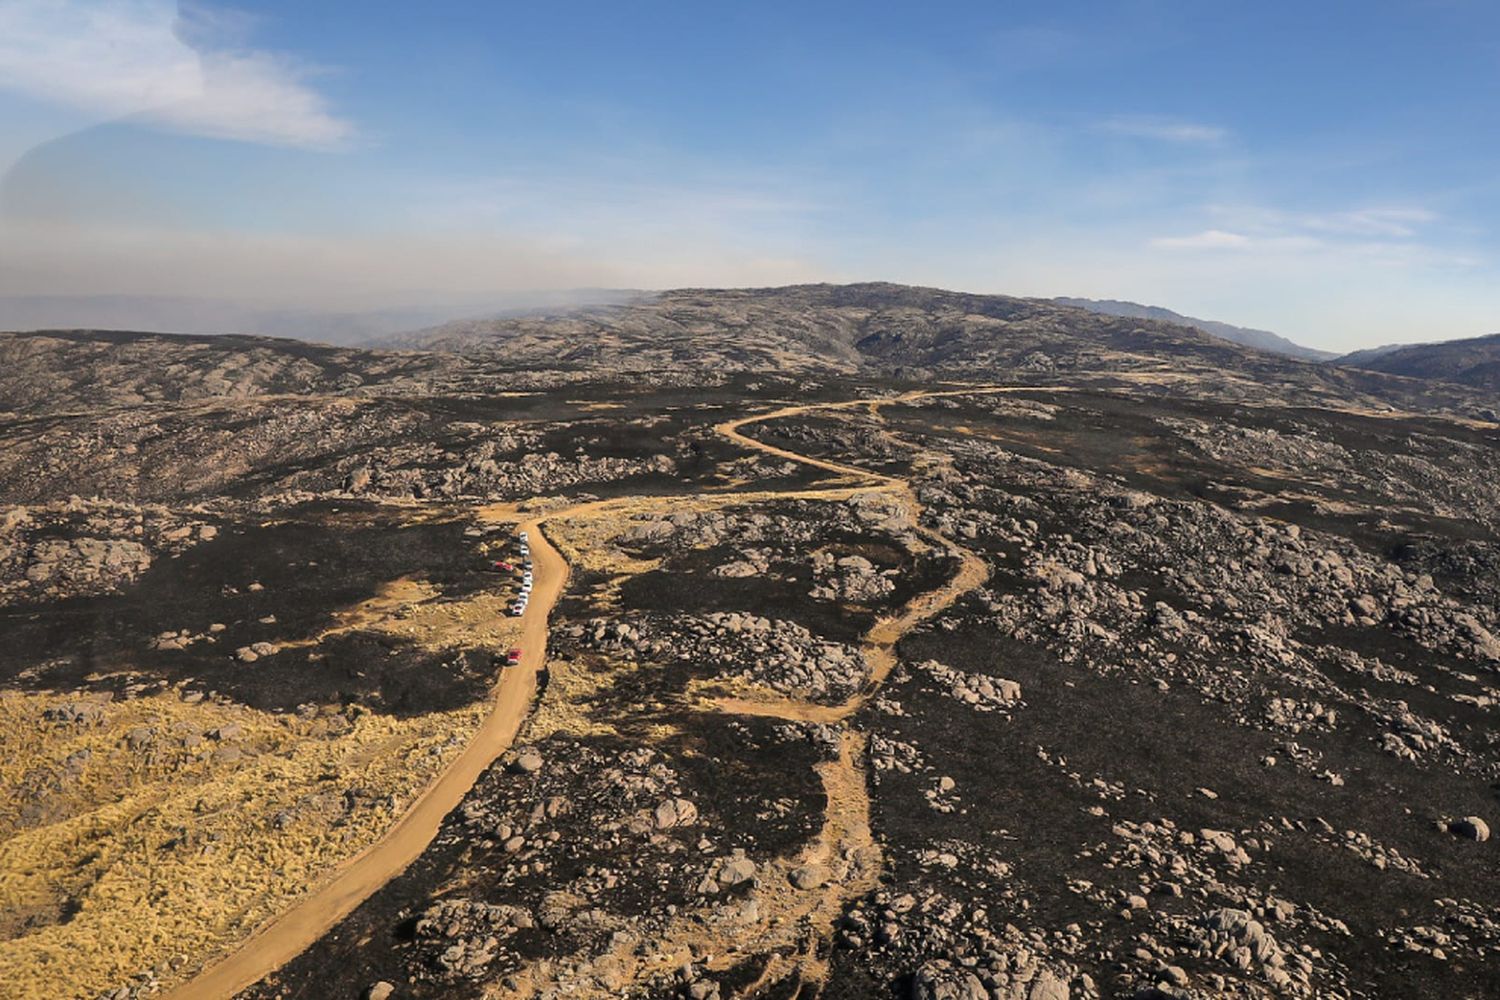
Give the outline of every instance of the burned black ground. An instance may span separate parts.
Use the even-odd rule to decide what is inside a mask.
[[[354,703],[399,716],[448,709],[482,698],[494,675],[489,655],[475,648],[431,653],[392,636],[356,630],[320,641],[314,651],[296,645],[337,624],[330,612],[376,597],[384,583],[416,577],[435,588],[441,600],[458,600],[497,587],[498,580],[465,533],[471,523],[461,512],[433,512],[431,518],[413,524],[402,512],[356,503],[290,506],[265,524],[217,520],[218,534],[171,558],[160,559],[117,593],[11,605],[1,610],[8,641],[0,651],[0,672],[11,685],[34,689],[124,690],[127,686],[164,684],[217,694],[260,709],[289,710],[300,704]],[[158,636],[182,631],[205,638],[184,648],[160,648]],[[242,663],[235,651],[258,643],[287,647]]]

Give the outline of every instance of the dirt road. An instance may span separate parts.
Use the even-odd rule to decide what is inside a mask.
[[[255,983],[302,952],[421,854],[437,833],[444,816],[457,806],[485,769],[510,746],[527,712],[546,658],[547,616],[565,586],[569,567],[534,520],[522,523],[520,529],[528,532],[534,567],[534,590],[522,621],[521,662],[505,671],[495,686],[493,706],[473,739],[380,840],[342,865],[331,880],[255,933],[240,948],[168,994],[169,1000],[228,997]]]
[[[171,1000],[230,997],[265,977],[305,950],[418,857],[436,835],[445,816],[454,809],[488,766],[510,747],[525,718],[546,659],[547,619],[567,580],[569,565],[541,532],[544,520],[601,514],[625,501],[638,505],[652,498],[627,498],[576,505],[534,516],[519,526],[529,534],[534,564],[534,590],[523,621],[522,660],[496,683],[492,708],[473,740],[379,841],[341,865],[330,880],[260,929],[239,948],[166,995]],[[923,537],[961,559],[960,571],[944,587],[914,599],[896,617],[880,621],[865,638],[865,652],[872,671],[864,690],[843,705],[828,707],[787,699],[719,701],[716,707],[722,711],[834,722],[848,717],[877,689],[895,663],[894,644],[916,625],[941,611],[986,578],[985,563],[933,530],[918,527]],[[908,393],[904,395],[792,406],[718,424],[714,431],[741,446],[855,480],[860,486],[717,495],[715,499],[833,499],[871,488],[900,495],[918,523],[921,509],[909,484],[903,479],[793,452],[743,435],[742,426],[818,411],[868,407],[873,415],[885,404],[932,396],[1011,391],[1019,387]],[[858,794],[843,794],[851,806],[826,817],[824,837],[861,851],[875,851],[868,841],[868,803],[863,793],[863,774],[846,751],[834,776],[824,777],[847,789],[859,785]],[[496,505],[479,511],[488,520],[509,520],[518,516],[513,505]],[[857,844],[849,844],[849,829],[864,831]],[[663,503],[683,501],[681,496],[656,498]]]

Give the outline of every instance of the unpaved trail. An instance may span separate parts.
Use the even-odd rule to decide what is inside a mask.
[[[943,611],[965,594],[982,584],[989,577],[988,565],[978,556],[937,532],[921,525],[922,506],[907,480],[824,460],[811,458],[768,445],[740,433],[739,427],[812,411],[864,407],[878,420],[882,406],[916,400],[976,393],[1004,393],[1026,388],[1007,386],[951,391],[920,391],[894,396],[787,408],[718,425],[715,430],[737,442],[828,471],[869,478],[903,499],[921,536],[938,549],[946,550],[960,560],[959,570],[945,586],[912,599],[897,616],[879,620],[864,636],[861,647],[871,672],[863,689],[839,705],[821,705],[789,698],[725,698],[714,703],[721,711],[822,723],[840,722],[858,711],[885,680],[896,664],[895,644],[919,624]]]
[[[645,949],[632,942],[615,948],[560,980],[558,964],[544,959],[515,976],[513,988],[493,995],[520,998],[535,997],[546,988],[562,987],[570,996],[603,998],[623,995],[644,979],[667,974],[706,955],[715,956],[701,963],[708,972],[725,972],[748,951],[766,954],[769,960],[756,981],[736,991],[747,996],[764,985],[793,982],[795,996],[817,996],[828,974],[826,941],[847,903],[875,889],[884,858],[871,830],[864,738],[857,731],[844,731],[836,758],[817,766],[826,801],[822,826],[812,841],[794,856],[763,863],[756,898],[761,916],[754,927],[714,925],[695,911],[680,915]],[[907,480],[829,460],[805,456],[746,436],[739,429],[751,424],[818,411],[865,407],[878,420],[880,406],[930,395],[957,395],[961,392],[938,392],[795,406],[720,423],[714,430],[740,445],[855,480],[850,487],[756,494],[714,494],[712,503],[745,502],[750,498],[842,500],[859,493],[882,492],[898,496],[910,514],[918,532],[929,544],[959,559],[959,569],[944,586],[913,598],[894,616],[877,621],[860,642],[870,673],[861,691],[835,707],[779,696],[713,699],[704,707],[727,714],[751,714],[790,721],[843,722],[860,709],[880,688],[896,664],[895,644],[914,628],[944,610],[988,578],[988,565],[968,550],[920,523],[922,508]],[[810,867],[822,874],[821,884],[807,890],[789,885],[792,872]],[[568,511],[568,517],[586,517],[623,509],[618,501],[604,501]]]
[[[445,815],[458,805],[482,773],[511,744],[524,719],[546,658],[547,616],[565,586],[569,566],[542,533],[540,523],[534,519],[519,526],[529,534],[534,567],[534,589],[522,625],[522,657],[518,666],[506,668],[495,687],[492,708],[468,746],[441,772],[382,838],[344,863],[330,880],[256,932],[232,953],[166,995],[171,1000],[234,996],[297,956],[418,857],[436,835]]]
[[[534,590],[523,620],[521,664],[506,670],[495,686],[492,707],[472,741],[424,791],[382,838],[339,866],[331,879],[254,933],[239,948],[166,994],[167,1000],[230,997],[272,973],[312,945],[364,901],[408,867],[434,839],[445,816],[459,804],[486,768],[511,746],[525,718],[546,659],[547,620],[567,581],[569,566],[541,529],[547,520],[593,517],[644,506],[686,502],[683,496],[613,498],[564,507],[522,519],[515,505],[499,504],[479,509],[480,518],[492,521],[518,520],[530,537],[534,564]],[[863,690],[838,707],[788,699],[720,699],[711,706],[721,712],[823,722],[843,721],[859,709],[880,687],[896,663],[895,644],[920,623],[937,614],[985,580],[989,572],[983,561],[951,540],[920,525],[921,507],[907,480],[829,460],[804,455],[750,438],[739,430],[748,425],[820,411],[865,407],[878,418],[881,406],[930,397],[1017,391],[1030,387],[1006,386],[935,391],[790,406],[717,424],[714,431],[741,446],[838,475],[853,485],[795,490],[700,494],[697,499],[721,503],[752,503],[758,500],[840,500],[862,492],[890,492],[903,498],[922,537],[961,560],[959,571],[944,587],[912,599],[897,616],[877,622],[862,641],[871,673]],[[847,733],[836,760],[820,768],[828,800],[824,824],[809,854],[797,863],[819,863],[835,855],[857,860],[852,870],[797,906],[800,926],[830,930],[846,899],[868,889],[878,872],[879,849],[870,835],[862,741]],[[822,982],[827,969],[813,940],[793,962],[801,981]]]

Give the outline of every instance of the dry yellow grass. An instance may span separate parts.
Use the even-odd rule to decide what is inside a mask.
[[[42,722],[41,714],[56,696],[13,695],[0,704],[8,762],[15,742],[32,762],[87,747],[93,755],[76,797],[76,811],[65,820],[18,832],[0,845],[0,913],[49,912],[66,903],[77,911],[72,917],[0,943],[0,978],[17,999],[94,995],[152,967],[189,962],[233,942],[302,893],[328,868],[372,842],[479,724],[482,705],[403,721],[365,713],[346,734],[331,738],[308,734],[309,723],[234,706],[185,704],[169,694],[117,705],[105,725],[53,739],[56,724]],[[231,745],[258,751],[235,760],[222,760],[213,741],[205,741],[205,760],[174,752],[183,762],[146,765],[124,743],[124,733],[141,724],[167,732],[184,725],[201,731],[233,722],[244,731]],[[351,810],[344,809],[345,795],[356,788],[372,793]]]
[[[660,560],[636,558],[618,548],[617,543],[625,532],[641,523],[632,516],[642,512],[656,513],[648,507],[630,504],[598,508],[594,513],[581,512],[578,516],[570,515],[549,522],[557,546],[575,569],[624,576],[629,576],[653,570],[660,565]]]
[[[166,984],[244,939],[256,927],[316,887],[327,873],[378,839],[438,772],[464,749],[486,713],[486,703],[405,719],[357,711],[346,731],[326,717],[305,718],[259,711],[239,704],[183,701],[175,690],[109,704],[100,723],[77,725],[45,720],[43,712],[72,695],[12,692],[0,694],[0,846],[0,980],[17,1000],[92,997],[151,969]],[[421,645],[502,645],[519,633],[501,594],[482,594],[464,602],[443,602],[425,581],[393,580],[368,601],[333,614],[335,625],[312,638],[282,644],[305,647],[356,628],[394,632]],[[37,773],[61,774],[68,756],[87,752],[87,760],[65,781],[37,782]],[[45,809],[22,828],[21,815],[28,801]],[[232,724],[239,735],[219,742],[206,734]],[[152,732],[144,745],[130,746],[131,730]]]
[[[618,660],[599,661],[580,659],[556,660],[549,663],[549,680],[548,697],[539,700],[525,728],[527,740],[540,740],[557,733],[580,737],[589,736],[618,735],[616,727],[595,717],[590,710],[600,692],[606,689],[617,676],[635,669],[635,663]]]

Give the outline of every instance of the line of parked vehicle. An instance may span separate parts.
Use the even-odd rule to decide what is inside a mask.
[[[494,570],[502,573],[513,574],[520,579],[516,598],[510,606],[510,611],[513,616],[520,616],[525,612],[531,593],[533,582],[533,570],[527,533],[523,531],[517,535],[517,552],[514,560],[497,560],[491,565]]]
[[[519,582],[516,598],[509,607],[510,615],[517,617],[524,615],[529,601],[533,584],[533,568],[531,559],[527,532],[521,530],[516,537],[516,553],[513,559],[495,560],[492,567],[495,571],[516,576]],[[506,654],[505,661],[506,666],[514,666],[518,664],[522,655],[521,648],[513,648]]]

